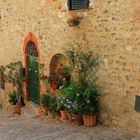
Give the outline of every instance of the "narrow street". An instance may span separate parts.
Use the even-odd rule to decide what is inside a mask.
[[[140,140],[140,136],[136,136],[128,134],[117,132],[111,129],[112,128],[107,128],[99,125],[93,128],[87,128],[83,126],[81,127],[72,126],[68,123],[62,122],[64,123],[61,123],[55,120],[46,119],[38,118],[31,119],[12,114],[8,112],[4,111],[0,111],[0,140]]]

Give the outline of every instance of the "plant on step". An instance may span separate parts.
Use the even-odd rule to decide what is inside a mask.
[[[8,102],[12,105],[16,105],[17,101],[17,92],[15,91],[11,92],[10,92],[8,96],[9,97]]]

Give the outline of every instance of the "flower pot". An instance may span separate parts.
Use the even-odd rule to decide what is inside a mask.
[[[55,112],[55,117],[58,121],[59,120],[61,116],[60,112]]]
[[[40,108],[40,112],[46,115],[48,114],[48,110],[45,106],[41,105]]]
[[[72,119],[74,122],[74,124],[78,126],[83,125],[83,119],[82,115],[80,115],[72,114]]]
[[[17,104],[15,105],[13,113],[16,114],[21,114],[21,105],[19,103],[15,103]]]
[[[69,17],[71,18],[67,19],[67,22],[69,26],[75,26],[79,25],[81,20],[80,21],[80,17]]]
[[[48,117],[51,118],[55,118],[55,114],[53,112],[49,111],[48,112]]]
[[[67,113],[69,122],[73,122],[72,115],[73,114]]]
[[[61,114],[61,118],[64,120],[68,120],[68,117],[66,111],[60,111]]]
[[[96,125],[96,119],[97,115],[96,114],[94,115],[83,115],[83,119],[85,127],[86,126],[91,127]]]

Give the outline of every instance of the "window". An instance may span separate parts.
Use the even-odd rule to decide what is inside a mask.
[[[86,9],[89,7],[89,0],[68,0],[68,4],[69,10],[73,10]]]

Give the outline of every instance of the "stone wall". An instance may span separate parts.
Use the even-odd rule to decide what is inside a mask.
[[[63,48],[66,48],[68,43],[74,42],[75,40],[83,42],[83,46],[91,50],[94,54],[98,53],[100,57],[100,63],[98,75],[98,80],[99,90],[101,94],[101,106],[104,111],[100,116],[100,120],[106,125],[132,132],[140,132],[140,114],[134,110],[135,102],[135,96],[140,94],[140,47],[140,4],[139,0],[130,0],[126,1],[122,0],[90,0],[90,8],[87,10],[81,10],[70,12],[67,7],[67,1],[65,0],[0,0],[0,53],[0,65],[5,65],[16,60],[23,60],[23,45],[24,39],[29,32],[31,32],[37,37],[41,56],[41,62],[46,65],[46,70],[49,70],[49,63],[53,55],[57,53],[63,53]],[[81,17],[80,26],[70,27],[67,22],[72,17]],[[88,43],[85,43],[84,40],[88,40]]]

